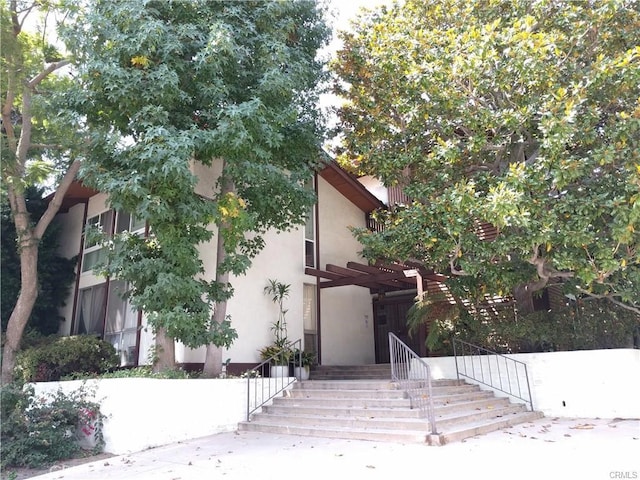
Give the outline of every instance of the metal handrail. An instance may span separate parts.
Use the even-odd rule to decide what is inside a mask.
[[[247,381],[247,421],[250,421],[251,415],[262,407],[268,402],[283,391],[297,380],[301,380],[293,376],[289,376],[289,361],[286,366],[286,376],[283,370],[276,370],[272,364],[281,355],[277,354],[267,359],[253,368],[246,371]],[[294,365],[301,365],[302,350],[301,345],[302,345],[301,338],[297,340],[289,343],[283,348],[292,352]],[[268,377],[265,375],[269,373]]]
[[[389,332],[388,336],[389,342],[391,373],[392,381],[398,382],[400,388],[405,391],[411,402],[411,408],[419,408],[422,417],[428,418],[432,434],[437,435],[437,431],[431,381],[431,374],[429,365],[417,354],[414,352],[393,333]]]
[[[525,402],[533,412],[532,396],[527,367],[525,363],[476,345],[454,338],[453,345],[457,376],[458,380],[461,375],[490,387]],[[523,372],[524,379],[522,383],[526,385],[526,391],[523,391],[525,385],[521,385],[521,377],[520,372]],[[459,366],[458,357],[462,357],[462,365]],[[491,359],[495,359],[493,370]],[[501,363],[505,364],[501,370]],[[470,367],[466,366],[468,360]],[[483,366],[483,358],[486,360]],[[457,350],[461,348],[461,353]]]

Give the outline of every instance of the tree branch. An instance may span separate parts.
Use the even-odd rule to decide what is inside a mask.
[[[51,73],[58,69],[59,69],[71,63],[70,60],[61,60],[61,61],[50,63],[46,68],[27,83],[27,87],[32,90],[45,78]]]
[[[32,143],[30,146],[31,148],[50,149],[60,150],[64,148],[62,145],[58,144],[48,144],[36,143]]]
[[[577,290],[582,293],[591,297],[599,299],[605,299],[610,301],[616,305],[636,313],[640,315],[640,306],[636,306],[633,304],[630,305],[616,299],[615,300],[615,296],[619,296],[619,294],[596,294],[588,291],[577,286]]]
[[[449,263],[450,265],[451,274],[457,276],[467,276],[470,274],[461,269],[458,269],[455,265],[455,259],[457,258],[461,251],[460,245],[456,243],[456,246],[452,256]]]
[[[535,245],[533,251],[532,257],[529,259],[529,263],[535,266],[538,276],[547,280],[550,278],[571,278],[575,275],[573,272],[562,272],[548,266],[547,259],[539,256],[539,245]]]
[[[49,204],[46,210],[34,228],[34,237],[39,240],[61,207],[64,197],[70,186],[74,180],[82,162],[81,160],[75,160],[71,165],[65,174],[58,187],[51,202]]]

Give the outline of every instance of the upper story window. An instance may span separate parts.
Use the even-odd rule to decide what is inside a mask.
[[[316,220],[316,213],[315,204],[308,208],[304,230],[304,243],[305,267],[316,268],[316,234],[315,230]],[[305,186],[310,189],[314,189],[313,181],[309,181]]]
[[[86,225],[87,228],[96,228],[108,237],[114,233],[121,233],[125,231],[140,234],[144,233],[145,221],[138,219],[135,215],[122,211],[115,212],[115,223],[114,220],[114,210],[108,210],[98,215],[88,218]],[[91,271],[95,265],[105,260],[106,253],[103,242],[98,238],[93,238],[93,236],[85,236],[82,265],[82,273]]]
[[[90,235],[85,235],[85,240],[83,253],[82,268],[82,273],[90,271],[100,262],[104,260],[106,252],[102,243],[99,238],[95,238]],[[113,210],[108,210],[98,215],[91,217],[87,220],[85,232],[89,228],[94,228],[107,235],[111,234],[112,228]]]

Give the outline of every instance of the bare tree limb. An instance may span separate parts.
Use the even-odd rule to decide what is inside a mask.
[[[640,307],[632,304],[630,305],[616,299],[615,297],[620,295],[618,294],[596,294],[588,291],[577,286],[578,291],[593,298],[601,299],[605,299],[610,301],[616,305],[640,315]]]

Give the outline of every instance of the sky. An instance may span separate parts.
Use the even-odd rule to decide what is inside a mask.
[[[329,55],[333,58],[336,52],[341,48],[342,44],[337,37],[337,32],[343,30],[351,30],[350,22],[357,17],[358,13],[364,8],[370,9],[374,9],[382,5],[391,5],[393,0],[329,0],[329,10],[332,16],[330,19],[333,27],[333,39],[329,45],[321,54],[325,54]],[[325,94],[320,97],[320,104],[321,108],[327,108],[338,107],[342,102],[339,98],[332,94]],[[330,115],[328,121],[331,128],[336,120],[334,116]],[[330,150],[336,139],[328,141],[325,147]]]

